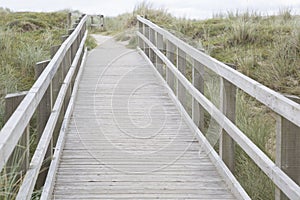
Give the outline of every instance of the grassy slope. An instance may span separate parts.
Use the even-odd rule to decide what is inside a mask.
[[[205,49],[206,53],[214,57],[223,62],[233,64],[237,66],[237,70],[241,72],[276,91],[300,96],[300,16],[292,16],[289,10],[282,11],[276,16],[262,16],[257,13],[230,13],[224,17],[220,15],[208,20],[192,20],[173,18],[166,10],[154,8],[151,4],[144,3],[138,5],[133,12],[121,15],[115,18],[111,18],[107,19],[106,27],[109,33],[123,33],[117,38],[124,39],[131,35],[132,30],[136,25],[136,20],[135,18],[137,14],[145,16],[153,22],[167,29],[175,35],[199,49]],[[275,115],[265,107],[243,92],[238,91],[236,124],[252,141],[272,159],[275,160]],[[271,182],[258,168],[239,147],[237,147],[236,156],[236,164],[235,175],[249,194],[252,199],[274,199],[274,186]],[[212,84],[207,84],[209,90],[205,95],[210,98],[211,89],[217,91],[214,77],[211,76]]]
[[[14,13],[0,10],[0,52],[1,50],[0,59],[0,90],[1,112],[0,119],[3,119],[3,99],[6,94],[18,91],[24,91],[29,90],[34,81],[34,67],[36,62],[44,60],[50,57],[49,53],[50,47],[61,43],[60,36],[66,33],[67,17],[66,12],[48,13]],[[3,124],[2,120],[0,122],[0,128]]]

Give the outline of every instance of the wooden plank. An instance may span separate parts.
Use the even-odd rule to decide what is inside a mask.
[[[69,11],[67,19],[67,23],[69,27],[71,26],[72,22],[71,17],[72,19],[72,13],[70,12]]]
[[[61,45],[54,45],[56,46],[52,46],[50,49],[50,58],[52,59],[55,55],[59,49]],[[41,70],[44,71],[44,70],[45,69]],[[39,75],[40,77],[40,74]]]
[[[156,34],[156,38],[157,38],[156,42],[156,46],[161,52],[165,52],[166,49],[164,44],[163,37],[161,34],[157,33]],[[162,60],[155,54],[156,58],[156,67],[160,74],[165,78],[165,76],[166,72],[164,71],[163,64]],[[141,40],[143,39],[138,38]],[[139,23],[141,23],[140,21]]]
[[[164,37],[175,45],[179,47],[187,54],[211,70],[247,93],[271,109],[275,112],[284,117],[298,126],[300,126],[300,105],[287,98],[280,94],[270,89],[256,81],[250,78],[235,70],[223,63],[205,54],[179,39],[167,31],[163,29],[149,21],[139,16],[136,18],[141,22],[145,24],[164,36]]]
[[[49,87],[41,100],[39,105],[37,109],[37,141],[39,141],[39,137],[40,138],[48,119],[52,109],[51,100],[51,96],[50,87]],[[47,61],[38,62],[35,67],[35,80],[39,79],[38,78],[47,66],[49,64],[50,60],[45,60]]]
[[[165,56],[152,45],[147,38],[142,35],[137,33],[150,47],[154,49],[155,53],[160,56],[160,57],[176,77],[184,86],[187,90],[203,107],[224,129],[234,140],[264,172],[269,178],[273,180],[274,184],[278,186],[289,198],[294,199],[300,198],[300,187],[290,178],[278,167],[274,163],[269,157],[265,154],[239,129],[211,102],[192,85]]]
[[[138,45],[144,52],[145,50],[145,48],[144,43],[142,39],[138,38]],[[143,23],[139,22],[138,21],[138,26],[139,32],[143,34]]]
[[[194,60],[193,66],[192,69],[192,81],[193,85],[200,93],[204,94],[204,66],[199,63],[198,61]],[[192,102],[192,118],[196,126],[198,126],[201,132],[204,133],[204,109],[193,97]]]
[[[166,44],[166,56],[172,63],[176,63],[175,57],[176,53],[175,54],[176,48],[174,44],[173,44],[169,41],[167,41]],[[168,69],[170,68],[166,68],[166,80],[168,84],[174,92],[176,92],[175,83],[175,79],[173,73]]]
[[[63,43],[58,51],[48,65],[48,66],[43,72],[38,80],[34,84],[24,99],[11,117],[1,130],[0,135],[1,139],[0,144],[0,171],[8,159],[26,127],[27,126],[44,94],[49,86],[51,81],[68,49],[74,41],[76,37],[86,20],[88,16],[85,16],[79,25],[69,38]]]
[[[87,35],[87,31],[82,41],[81,45],[74,59],[71,67],[66,77],[59,93],[56,101],[53,107],[53,110],[50,116],[43,133],[33,156],[30,164],[30,168],[27,172],[25,176],[17,196],[16,198],[17,200],[30,199],[34,188],[35,184],[37,178],[46,153],[46,148],[49,144],[58,119],[63,106],[65,96],[70,84],[75,71],[76,66],[82,51],[83,51],[84,46]]]
[[[53,102],[52,96],[51,85],[50,85],[41,100],[37,109],[37,137],[36,139],[37,143],[39,142],[50,115],[52,110],[52,100]],[[40,188],[42,187],[47,174],[47,170],[46,170],[49,166],[49,160],[52,156],[52,146],[53,148],[52,141],[48,148],[45,157],[48,161],[43,164],[44,171],[40,173],[36,184],[36,188]],[[48,60],[37,63],[35,67],[35,80],[37,80],[42,73],[50,62],[50,60]],[[57,47],[51,48],[51,54],[55,54],[59,46]]]
[[[14,150],[12,154],[7,162],[5,167],[6,169],[6,173],[8,174],[12,173],[12,176],[16,176],[16,173],[19,172],[21,176],[26,173],[27,170],[29,166],[30,152],[29,153],[30,143],[30,139],[29,124],[21,137],[18,142],[18,145]],[[26,92],[15,93],[6,95],[5,98],[5,121],[9,120],[9,119],[19,105],[27,94],[27,90]],[[11,184],[15,184],[17,183],[13,183]]]
[[[149,26],[148,26],[145,24],[143,24],[143,33],[147,39],[148,37],[149,39]],[[150,52],[150,51],[149,47],[145,42],[145,52],[148,57]]]
[[[180,72],[186,77],[186,53],[179,48],[177,48],[177,67]],[[184,107],[187,109],[187,99],[186,92],[185,88],[181,85],[181,83],[177,81],[177,95],[179,100],[183,106]]]
[[[156,44],[156,35],[154,30],[150,28],[149,29],[149,40],[150,40],[152,44]],[[151,48],[149,51],[149,57],[152,62],[152,63],[156,63],[156,56]]]
[[[220,105],[220,109],[226,117],[234,123],[235,123],[236,114],[236,90],[237,90],[236,86],[232,84],[225,79],[221,77],[220,84],[220,100],[221,98]],[[230,170],[230,171],[234,172],[234,167],[235,159],[234,161],[235,153],[235,143],[233,139],[229,136],[225,130],[222,130],[221,136],[219,140],[219,153],[221,158],[225,163]]]

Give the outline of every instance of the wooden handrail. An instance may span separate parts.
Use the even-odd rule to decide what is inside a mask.
[[[205,66],[213,71],[220,76],[224,78],[256,99],[262,103],[275,112],[284,117],[295,124],[300,127],[300,105],[267,87],[235,70],[221,62],[198,50],[176,37],[172,34],[146,19],[139,16],[137,16],[138,21],[142,22],[152,29],[164,36],[164,38],[171,42],[194,59],[198,61]]]
[[[236,126],[233,122],[228,119],[221,111],[200,92],[195,88],[159,48],[157,48],[150,39],[149,30],[147,31],[137,32],[139,43],[148,56],[147,52],[153,51],[163,62],[166,66],[167,77],[168,77],[168,69],[172,74],[177,79],[192,96],[219,124],[230,136],[250,157],[260,168],[276,185],[280,189],[291,199],[300,199],[300,187],[289,177],[265,154],[240,130]],[[169,41],[179,49],[189,55],[194,59],[208,68],[212,70],[217,74],[243,90],[260,101],[273,110],[298,126],[300,126],[300,105],[288,99],[282,95],[268,88],[238,72],[232,69],[226,65],[206,55],[185,43],[168,32],[149,21],[139,16],[137,18],[139,22],[149,29],[151,29],[162,35],[166,41]],[[150,48],[146,51],[145,47]]]
[[[50,84],[64,57],[67,51],[71,46],[74,42],[80,33],[84,25],[86,24],[87,17],[85,15],[77,27],[67,40],[63,43],[55,55],[41,75],[28,92],[28,93],[24,99],[10,118],[1,130],[0,135],[1,140],[0,143],[0,170],[2,170],[6,162],[11,154],[17,143],[22,134],[37,108],[39,103]]]

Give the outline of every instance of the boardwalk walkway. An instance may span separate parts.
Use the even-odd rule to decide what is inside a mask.
[[[66,136],[66,141],[56,177],[53,199],[235,199],[207,155],[201,151],[201,146],[187,125],[169,96],[166,89],[152,68],[136,50],[128,49],[122,44],[118,43],[112,39],[106,41],[89,54],[83,73],[78,92],[73,115]]]

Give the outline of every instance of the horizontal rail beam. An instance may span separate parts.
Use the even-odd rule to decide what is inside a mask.
[[[292,122],[296,125],[300,127],[300,105],[287,98],[254,80],[231,68],[225,64],[196,49],[188,44],[179,39],[169,32],[165,30],[153,23],[148,20],[138,16],[137,19],[148,26],[164,36],[164,37],[175,45],[179,48],[184,51],[190,56],[213,71],[250,95],[271,109],[275,112]]]
[[[4,126],[0,132],[0,139],[1,137],[0,146],[0,169],[1,171],[11,154],[22,134],[29,122],[37,108],[44,94],[49,87],[50,83],[59,67],[67,51],[71,46],[77,38],[86,22],[88,16],[85,16],[81,21],[77,27],[66,41],[62,44],[60,48],[55,55],[46,68],[32,87],[24,99],[10,118]]]
[[[160,58],[172,72],[175,76],[182,84],[186,89],[201,105],[218,123],[237,143],[264,172],[289,198],[294,199],[300,199],[300,187],[289,177],[267,156],[237,127],[211,102],[192,85],[180,72],[168,59],[162,52],[143,35],[139,32],[137,32],[138,37],[140,37]]]

